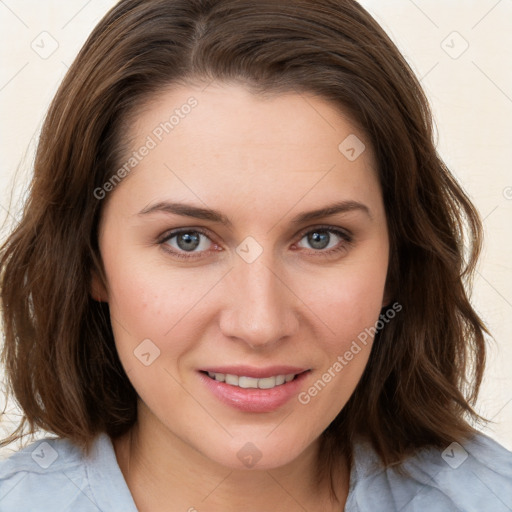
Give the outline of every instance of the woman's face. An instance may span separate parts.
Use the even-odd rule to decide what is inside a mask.
[[[313,95],[289,94],[264,99],[256,97],[241,86],[212,84],[205,88],[183,87],[164,93],[144,108],[126,134],[132,145],[119,178],[103,188],[109,192],[100,227],[100,246],[108,283],[104,291],[95,279],[95,295],[109,303],[117,350],[125,370],[141,400],[138,414],[145,413],[143,428],[195,450],[210,460],[232,468],[270,468],[283,465],[304,454],[346,404],[361,376],[368,359],[372,339],[365,330],[375,325],[383,305],[389,246],[385,214],[372,150],[362,134],[328,102]]]

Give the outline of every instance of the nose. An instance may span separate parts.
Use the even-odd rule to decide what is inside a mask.
[[[262,255],[254,262],[248,263],[241,259],[236,262],[234,267],[227,277],[228,281],[227,300],[220,315],[220,329],[225,336],[245,343],[254,349],[262,349],[272,346],[284,338],[293,336],[297,332],[299,324],[299,315],[298,306],[301,302],[288,286],[280,272],[278,273],[270,260]]]

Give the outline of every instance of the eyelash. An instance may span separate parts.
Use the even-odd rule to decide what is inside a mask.
[[[333,233],[343,240],[333,248],[326,250],[312,250],[314,256],[329,257],[340,252],[349,249],[353,244],[353,238],[350,233],[331,226],[317,226],[319,227],[309,228],[299,234],[299,241],[307,235],[316,232],[326,232]],[[175,257],[186,260],[201,258],[203,253],[208,251],[202,251],[198,253],[190,253],[177,251],[169,248],[167,244],[171,239],[183,233],[200,233],[214,243],[203,229],[199,228],[184,228],[165,233],[157,242],[162,248],[166,252]]]

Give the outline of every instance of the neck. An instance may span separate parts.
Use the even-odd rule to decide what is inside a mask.
[[[335,479],[338,501],[332,501],[329,490],[330,482],[323,482],[318,486],[314,485],[317,465],[318,441],[312,444],[295,460],[286,465],[268,470],[243,470],[233,469],[220,465],[201,454],[183,440],[175,436],[162,425],[147,428],[141,406],[137,423],[128,433],[121,437],[113,440],[117,460],[139,512],[169,512],[178,510],[200,512],[207,509],[211,512],[228,512],[243,510],[247,512],[265,511],[269,512],[286,510],[291,512],[342,511],[348,493],[349,471],[341,469]]]

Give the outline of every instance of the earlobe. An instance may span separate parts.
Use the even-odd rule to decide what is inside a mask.
[[[394,298],[396,298],[397,292],[397,286],[398,280],[397,276],[398,274],[395,267],[390,265],[388,268],[384,289],[383,297],[382,302],[382,308],[386,308],[390,306]]]
[[[385,287],[384,294],[382,302],[382,308],[386,308],[390,306],[392,301],[393,295],[394,295],[390,285],[389,286],[389,282],[387,282]]]
[[[90,294],[92,298],[98,302],[108,302],[108,295],[104,286],[101,280],[98,276],[96,272],[92,272],[91,279]]]

